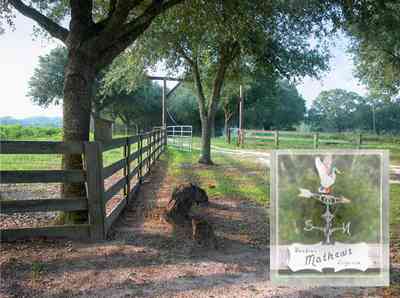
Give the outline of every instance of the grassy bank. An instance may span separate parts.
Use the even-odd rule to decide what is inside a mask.
[[[199,152],[195,149],[193,153],[168,149],[163,158],[168,159],[168,172],[180,180],[197,183],[206,189],[207,193],[213,197],[221,197],[221,196],[245,198],[259,203],[266,204],[269,200],[269,185],[267,182],[269,178],[265,167],[246,159],[240,159],[225,155],[216,154],[212,157],[216,165],[210,166],[201,165],[197,163]]]

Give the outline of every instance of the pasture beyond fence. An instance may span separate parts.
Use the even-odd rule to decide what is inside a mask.
[[[72,198],[44,199],[29,198],[21,200],[0,200],[0,213],[5,214],[32,212],[38,212],[61,211],[65,212],[76,211],[85,211],[88,215],[88,223],[84,224],[64,225],[58,225],[39,227],[4,229],[0,230],[1,241],[10,241],[35,237],[60,237],[74,239],[88,239],[97,240],[105,238],[110,228],[129,201],[133,199],[139,190],[143,178],[160,155],[165,150],[166,142],[166,131],[161,129],[155,129],[147,133],[126,137],[114,139],[108,142],[79,142],[73,143],[33,141],[0,141],[0,154],[83,154],[84,170],[38,170],[0,171],[0,184],[19,183],[67,183],[84,182],[86,187],[86,197]],[[123,148],[123,158],[107,166],[103,165],[103,152],[117,148]],[[123,197],[106,215],[106,204],[123,189]],[[105,180],[117,172],[122,170],[123,174],[121,178],[105,190]]]
[[[282,142],[300,142],[304,145],[317,149],[321,146],[326,145],[346,146],[348,147],[360,149],[370,142],[380,142],[381,138],[375,135],[375,136],[359,133],[347,133],[339,134],[311,132],[282,131],[274,130],[254,130],[230,128],[228,132],[227,140],[230,144],[233,140],[239,146],[250,143],[256,143],[261,145],[267,143],[273,144],[276,149],[281,147]],[[392,141],[400,143],[400,139],[392,140]]]

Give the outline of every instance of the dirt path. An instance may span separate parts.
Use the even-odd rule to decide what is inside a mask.
[[[84,243],[65,241],[39,241],[2,244],[0,258],[0,297],[366,297],[382,297],[376,294],[376,289],[317,288],[313,289],[297,289],[272,286],[269,280],[268,264],[269,265],[267,209],[250,201],[224,197],[211,198],[208,213],[214,225],[220,246],[218,250],[207,250],[194,246],[193,242],[181,233],[173,233],[169,226],[160,217],[162,209],[168,201],[172,187],[178,180],[166,173],[167,161],[160,161],[145,182],[137,199],[130,204],[114,226],[109,240],[95,243]]]

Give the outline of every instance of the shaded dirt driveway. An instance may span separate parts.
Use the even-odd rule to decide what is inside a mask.
[[[172,186],[180,181],[166,173],[167,161],[163,160],[157,163],[151,174],[144,183],[137,200],[131,203],[113,228],[110,237],[106,242],[86,243],[63,241],[39,241],[2,244],[0,259],[1,278],[0,297],[358,297],[382,297],[385,293],[383,289],[351,289],[329,288],[297,289],[272,286],[269,280],[268,222],[268,209],[249,201],[223,197],[211,198],[207,212],[215,227],[220,247],[217,251],[206,250],[195,246],[185,234],[174,233],[160,217],[161,212],[170,197]]]

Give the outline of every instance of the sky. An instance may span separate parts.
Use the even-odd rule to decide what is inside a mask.
[[[33,21],[30,20],[19,14],[18,14],[15,20],[15,31],[8,30],[2,35],[0,35],[0,71],[1,93],[0,117],[7,116],[18,118],[22,118],[34,116],[46,116],[51,117],[62,116],[62,110],[61,106],[51,106],[45,109],[39,107],[33,104],[27,95],[28,89],[28,82],[38,64],[38,57],[46,54],[52,49],[57,46],[57,42],[53,42],[33,37],[32,32]],[[321,91],[340,88],[356,92],[362,95],[366,95],[366,90],[352,74],[353,68],[354,67],[350,56],[346,52],[347,39],[342,36],[336,38],[335,45],[331,47],[331,52],[332,58],[330,62],[330,71],[325,73],[319,81],[308,77],[304,78],[302,82],[297,86],[300,93],[306,101],[308,108]]]

